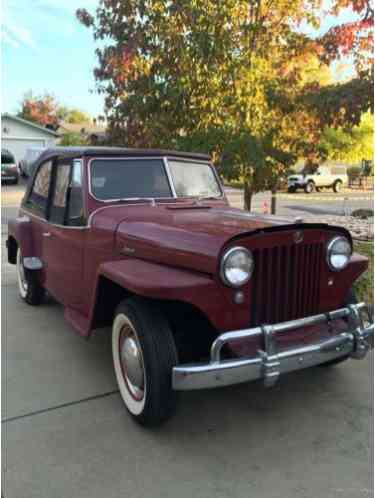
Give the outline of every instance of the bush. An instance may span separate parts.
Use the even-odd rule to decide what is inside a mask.
[[[64,134],[61,139],[59,145],[66,146],[81,146],[88,145],[88,141],[87,138],[80,134],[78,133],[70,132],[65,134]]]
[[[356,217],[363,219],[365,219],[370,218],[374,216],[374,211],[371,209],[355,209],[351,214],[351,216]]]
[[[374,294],[373,291],[374,271],[373,248],[373,243],[361,243],[357,242],[359,243],[355,243],[355,251],[369,258],[369,267],[367,271],[359,277],[359,279],[355,282],[354,287],[357,297],[359,301],[364,301],[369,304],[373,305]]]

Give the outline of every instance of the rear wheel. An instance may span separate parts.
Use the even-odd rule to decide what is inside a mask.
[[[20,296],[27,304],[32,305],[40,305],[45,295],[45,291],[38,281],[35,273],[31,271],[24,268],[22,254],[20,249],[18,249],[17,254],[17,263],[16,261],[17,275],[18,287]]]
[[[315,184],[311,181],[310,181],[305,185],[304,189],[305,193],[309,194],[313,192],[315,188]]]
[[[112,332],[112,343],[114,367],[121,396],[128,411],[137,422],[145,426],[154,426],[159,425],[172,416],[176,408],[177,394],[172,388],[171,376],[173,367],[177,365],[177,353],[173,336],[168,323],[165,318],[153,304],[139,298],[132,298],[121,303],[116,310]]]
[[[295,193],[296,191],[296,187],[288,187],[288,192],[291,193]]]
[[[335,193],[339,193],[341,190],[342,186],[342,182],[339,180],[337,180],[333,185],[333,190]]]

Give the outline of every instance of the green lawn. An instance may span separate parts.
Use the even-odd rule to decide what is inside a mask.
[[[373,296],[374,271],[374,267],[373,252],[374,246],[372,242],[355,242],[354,246],[354,250],[359,253],[369,258],[369,267],[367,271],[356,281],[354,287],[357,297],[359,301],[364,301],[368,304],[373,304],[374,294]]]

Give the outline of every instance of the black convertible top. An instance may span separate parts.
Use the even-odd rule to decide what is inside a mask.
[[[98,156],[117,156],[119,155],[129,157],[158,157],[169,156],[193,159],[206,161],[210,159],[210,156],[206,154],[158,149],[144,149],[136,148],[114,147],[95,146],[79,147],[70,147],[59,146],[46,149],[39,157],[37,161],[39,163],[49,158],[62,157],[77,158],[87,156],[93,157]]]

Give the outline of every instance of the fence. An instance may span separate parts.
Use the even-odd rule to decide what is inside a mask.
[[[365,177],[363,176],[359,176],[357,177],[349,177],[349,181],[348,184],[349,188],[356,189],[369,190],[373,190],[374,188],[374,177],[372,176]]]

